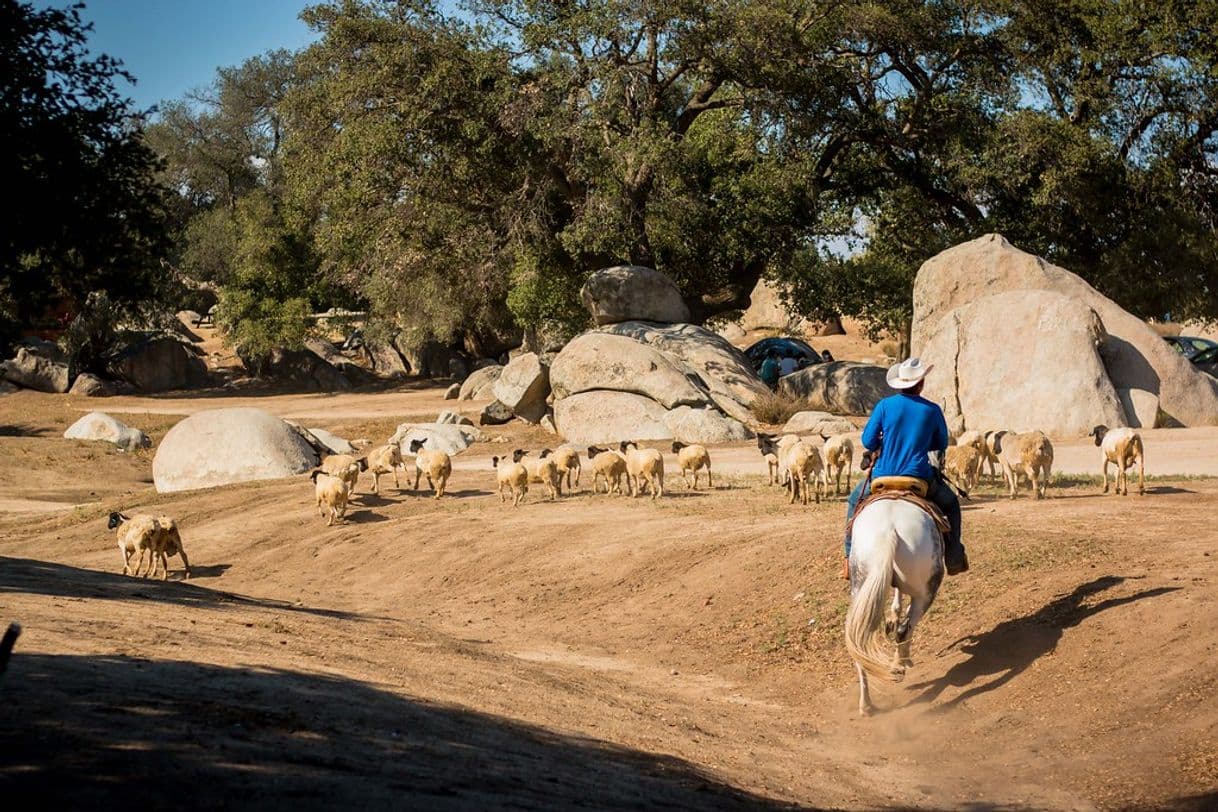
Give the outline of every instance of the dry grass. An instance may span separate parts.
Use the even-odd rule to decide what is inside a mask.
[[[768,424],[784,424],[797,412],[808,410],[809,406],[806,399],[795,397],[779,392],[773,392],[760,395],[749,405],[751,410],[758,421]]]

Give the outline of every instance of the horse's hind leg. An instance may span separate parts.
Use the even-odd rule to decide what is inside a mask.
[[[862,667],[856,662],[856,669],[859,679],[859,702],[858,707],[860,715],[865,716],[870,716],[873,710],[873,706],[870,700],[868,682],[866,674]]]
[[[910,653],[912,635],[917,624],[928,609],[933,598],[928,598],[913,597],[907,614],[898,621],[896,630],[897,652],[897,660],[901,668],[912,666],[913,662]]]

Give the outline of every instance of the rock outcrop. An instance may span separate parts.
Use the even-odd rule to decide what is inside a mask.
[[[512,359],[494,382],[492,389],[496,399],[519,417],[531,423],[537,423],[547,412],[547,399],[550,393],[549,371],[536,353],[523,353]]]
[[[679,367],[664,354],[650,346],[625,336],[595,332],[580,335],[565,346],[550,367],[550,384],[556,399],[598,389],[628,392],[649,397],[669,409],[682,405],[704,407],[712,401],[704,383],[698,377]]]
[[[161,493],[212,487],[247,481],[281,478],[301,473],[317,465],[318,455],[305,439],[286,422],[262,410],[254,408],[229,408],[200,411],[176,424],[162,439],[153,461],[153,477],[157,491]]]
[[[603,327],[600,331],[630,338],[647,345],[662,353],[687,374],[691,372],[704,384],[715,406],[733,418],[743,421],[751,419],[750,405],[756,397],[769,391],[757,376],[747,358],[723,337],[700,326],[689,324],[658,324],[632,321]]]
[[[597,390],[576,394],[556,401],[554,405],[554,421],[559,433],[567,442],[580,446],[592,444],[615,444],[623,440],[672,440],[672,432],[665,420],[668,411],[656,401],[644,396],[626,392]]]
[[[441,450],[451,455],[458,455],[481,438],[481,433],[473,426],[465,425],[430,423],[400,424],[389,442],[398,444],[404,457],[415,457],[409,446],[414,439],[426,440],[426,450]]]
[[[128,382],[143,392],[157,392],[186,389],[207,386],[210,381],[206,364],[189,345],[175,338],[163,335],[155,336],[126,348],[110,359],[107,365],[110,374]]]
[[[478,400],[494,398],[493,386],[503,372],[504,366],[492,365],[474,370],[460,385],[458,399],[463,400]]]
[[[1107,337],[1098,314],[1082,302],[1048,290],[1024,290],[987,296],[948,312],[926,338],[921,354],[925,363],[935,363],[935,369],[927,376],[923,396],[942,405],[949,429],[957,434],[967,429],[1043,430],[1051,434],[1084,435],[1095,425],[1125,425],[1125,411],[1109,379],[1098,349]]]
[[[0,363],[0,377],[22,387],[48,393],[63,393],[68,392],[74,376],[68,356],[55,343],[31,338],[18,348],[14,358]]]
[[[1084,306],[1097,314],[1105,334],[1097,349],[1108,380],[1125,404],[1123,420],[1112,425],[1154,426],[1218,424],[1218,380],[1203,375],[1167,345],[1150,326],[1109,300],[1076,275],[1012,246],[1001,235],[991,234],[944,251],[921,266],[914,286],[913,352],[930,362],[941,363],[928,353],[929,341],[942,330],[940,323],[956,309],[990,297],[1012,291],[1042,290],[1055,292]],[[1012,372],[1011,385],[1030,398],[1042,387],[1035,367],[1012,355],[1006,362],[1023,370],[1022,376]],[[969,335],[970,343],[994,341],[984,332]],[[970,428],[982,426],[965,410],[963,423]],[[1056,427],[1051,424],[1038,427],[1052,434]]]
[[[886,378],[887,369],[882,366],[841,361],[813,365],[781,378],[779,382],[779,391],[790,396],[805,399],[810,410],[827,412],[837,415],[867,415],[878,401],[894,393],[887,385]]]
[[[690,321],[690,313],[675,284],[665,275],[652,269],[638,266],[616,266],[592,273],[580,291],[581,300],[592,315],[595,324],[600,325],[636,320],[670,323],[682,323]]]
[[[144,432],[130,427],[106,413],[94,411],[86,414],[68,428],[62,436],[67,439],[110,442],[125,451],[131,452],[151,446],[151,441]]]
[[[83,373],[77,376],[70,389],[68,394],[87,397],[107,397],[118,394],[118,388],[111,382],[90,373]]]

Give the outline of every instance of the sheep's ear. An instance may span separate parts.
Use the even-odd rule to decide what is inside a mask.
[[[492,467],[497,468],[498,460],[499,462],[499,457],[497,456],[493,456],[492,459]]]

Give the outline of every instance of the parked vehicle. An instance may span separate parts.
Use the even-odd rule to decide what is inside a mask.
[[[1217,378],[1218,378],[1218,346],[1214,346],[1197,353],[1190,359],[1192,363],[1197,369]]]
[[[805,342],[797,338],[789,337],[771,337],[760,340],[743,351],[755,370],[760,370],[761,365],[771,350],[776,351],[779,358],[794,358],[800,367],[822,362],[821,356],[817,351]]]
[[[1205,338],[1189,336],[1165,336],[1164,339],[1186,358],[1192,361],[1199,353],[1218,348],[1218,342]]]

